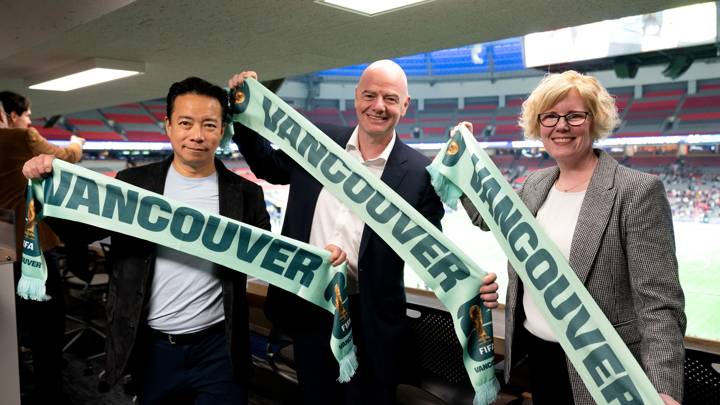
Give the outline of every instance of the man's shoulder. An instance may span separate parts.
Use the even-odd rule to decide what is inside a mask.
[[[160,161],[139,166],[127,168],[122,170],[117,173],[116,178],[129,183],[134,184],[148,178],[148,176],[159,175],[162,171],[163,161]]]
[[[315,123],[314,125],[324,133],[336,142],[340,144],[344,142],[347,143],[354,130],[354,127],[341,126],[341,125],[325,123]]]
[[[407,161],[412,167],[416,167],[420,168],[424,170],[431,162],[431,159],[418,150],[401,141],[399,138],[396,138],[396,143],[397,147],[395,148],[394,152],[401,154]]]
[[[234,172],[225,166],[222,162],[216,163],[216,167],[218,174],[218,179],[219,185],[224,186],[230,185],[240,187],[244,190],[249,191],[256,191],[262,188],[256,183],[247,179],[240,175]]]

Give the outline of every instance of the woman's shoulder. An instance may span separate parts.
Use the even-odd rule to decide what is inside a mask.
[[[615,178],[616,186],[627,188],[627,187],[636,188],[639,186],[647,186],[649,187],[661,182],[660,178],[656,175],[644,172],[619,164],[616,173]]]

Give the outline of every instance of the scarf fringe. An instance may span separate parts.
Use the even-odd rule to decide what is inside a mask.
[[[341,383],[349,382],[354,375],[358,366],[358,362],[356,354],[356,350],[353,346],[353,350],[351,351],[342,358],[339,363],[339,368],[340,374],[337,381]]]
[[[37,301],[47,301],[52,298],[46,294],[46,288],[44,280],[37,278],[33,278],[22,275],[17,286],[17,294],[24,299],[27,299]]]
[[[462,190],[446,177],[442,174],[432,164],[426,168],[431,177],[431,182],[441,200],[442,201],[451,208],[456,208],[458,199],[463,195]]]
[[[497,379],[493,377],[490,381],[485,382],[476,388],[476,393],[473,401],[473,405],[487,405],[492,403],[496,400],[500,387]]]

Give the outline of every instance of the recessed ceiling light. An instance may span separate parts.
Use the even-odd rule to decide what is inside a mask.
[[[370,17],[421,4],[430,2],[434,0],[353,0],[315,0],[315,2],[366,16]]]
[[[62,91],[68,91],[140,74],[144,72],[145,68],[144,63],[93,58],[69,65],[33,78],[27,79],[26,83],[30,89],[37,90]]]

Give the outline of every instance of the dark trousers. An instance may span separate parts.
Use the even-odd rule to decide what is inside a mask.
[[[232,362],[224,330],[221,324],[221,328],[213,327],[213,331],[192,342],[180,341],[174,344],[169,341],[167,337],[148,329],[140,339],[139,360],[132,374],[136,384],[140,405],[159,404],[232,405],[249,403],[246,382],[238,382],[234,377]]]
[[[31,349],[35,384],[35,397],[39,403],[58,403],[63,396],[62,357],[62,349],[64,342],[65,318],[65,303],[59,270],[57,253],[52,249],[44,252],[48,273],[46,284],[46,293],[52,297],[47,301],[40,301],[26,300],[16,296],[18,329],[21,344]],[[19,265],[16,280],[19,279]]]
[[[532,391],[532,400],[534,405],[550,404],[555,405],[574,404],[573,396],[568,374],[565,354],[559,343],[546,341],[533,335],[523,328],[528,350],[528,363],[530,371],[530,383]]]
[[[294,358],[303,404],[308,405],[396,405],[396,390],[397,384],[381,381],[370,368],[370,358],[363,344],[363,331],[361,325],[361,314],[357,297],[350,297],[350,308],[354,341],[357,348],[359,366],[354,376],[350,382],[341,384],[336,381],[339,375],[339,369],[330,347],[330,329],[325,333],[294,334],[293,338]]]

